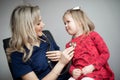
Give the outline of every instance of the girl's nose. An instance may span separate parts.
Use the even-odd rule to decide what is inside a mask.
[[[66,27],[69,25],[65,24],[65,28]]]
[[[65,25],[65,29],[68,29],[68,27],[69,26]]]

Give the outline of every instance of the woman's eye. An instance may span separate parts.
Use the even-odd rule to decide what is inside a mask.
[[[36,24],[39,25],[40,25],[40,23]]]

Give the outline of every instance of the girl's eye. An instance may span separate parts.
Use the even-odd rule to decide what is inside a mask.
[[[69,21],[65,22],[67,23],[71,22]]]
[[[71,23],[69,22],[71,21],[68,21],[64,22],[64,25]]]
[[[64,24],[65,25],[66,25],[65,21]]]

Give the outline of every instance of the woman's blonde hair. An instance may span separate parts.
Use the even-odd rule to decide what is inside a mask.
[[[80,27],[82,25],[83,32],[84,34],[88,34],[89,32],[94,30],[95,27],[93,23],[87,16],[85,13],[86,12],[84,12],[80,9],[69,9],[64,13],[63,17],[63,21],[66,15],[71,15],[76,24],[78,24]]]
[[[8,48],[7,49],[8,59],[9,59],[12,52],[17,51],[25,54],[23,56],[23,61],[25,62],[29,59],[32,54],[33,49],[33,45],[30,43],[33,43],[37,41],[38,41],[38,37],[35,31],[35,23],[36,25],[39,21],[40,15],[40,11],[38,6],[24,5],[19,5],[21,6],[17,6],[13,11],[11,17],[10,23],[12,35],[11,39],[9,43],[10,47]],[[25,46],[29,51],[29,53],[26,53],[26,51]]]

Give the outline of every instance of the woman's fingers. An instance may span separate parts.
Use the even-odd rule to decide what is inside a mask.
[[[68,47],[70,48],[66,48],[63,52],[63,54],[69,55],[72,56],[73,55],[74,47]]]
[[[74,51],[74,47],[68,47],[70,48],[66,48],[63,52],[59,51],[50,51],[46,52],[46,55],[48,58],[49,59],[52,61],[58,61],[62,58],[62,61],[65,61],[66,59],[66,63],[70,61],[72,59]],[[61,56],[62,54],[62,57]]]
[[[60,61],[62,62],[60,63],[67,64],[72,58],[74,53],[73,49],[74,51],[74,47],[68,47],[70,48],[66,48],[61,55]]]
[[[69,58],[69,60],[71,60],[74,54],[74,51],[73,51],[68,54]]]
[[[61,55],[62,52],[60,51],[49,51],[45,53],[47,54],[46,55],[48,58],[49,59],[52,61],[58,61],[60,59]]]

